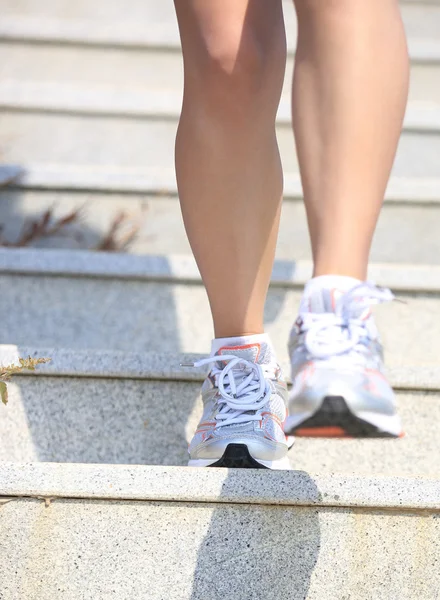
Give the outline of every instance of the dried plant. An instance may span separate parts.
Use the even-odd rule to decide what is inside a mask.
[[[0,393],[1,401],[5,406],[8,402],[8,391],[6,382],[10,381],[12,376],[25,370],[30,370],[34,371],[38,365],[50,362],[51,358],[33,358],[29,356],[27,359],[19,358],[19,365],[0,366]]]
[[[85,206],[80,206],[61,218],[54,218],[54,207],[48,209],[40,216],[25,223],[17,239],[13,241],[5,239],[2,233],[3,227],[0,223],[0,246],[13,248],[24,247],[28,246],[43,238],[48,238],[57,235],[73,235],[78,242],[82,240],[82,233],[69,231],[69,226],[83,220]],[[114,252],[122,252],[126,251],[139,234],[140,224],[137,219],[124,212],[120,212],[114,218],[110,225],[108,230],[94,247],[88,249],[92,250]],[[142,213],[146,210],[143,205]]]
[[[125,212],[120,212],[115,217],[109,228],[108,232],[102,239],[95,248],[95,250],[102,251],[125,251],[134,240],[135,240],[139,233],[140,226],[138,223],[134,223]]]
[[[22,247],[27,246],[39,239],[53,236],[63,232],[67,226],[79,220],[83,211],[83,207],[79,207],[63,217],[55,219],[53,215],[54,208],[47,209],[40,217],[26,221],[17,239],[12,242],[4,239],[0,227],[0,245],[7,247]]]

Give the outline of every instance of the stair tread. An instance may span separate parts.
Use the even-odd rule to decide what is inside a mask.
[[[26,223],[39,218],[50,209],[53,223],[80,209],[78,218],[55,235],[30,240],[29,246],[37,248],[84,249],[95,249],[108,234],[112,226],[121,214],[125,214],[125,224],[115,238],[121,240],[132,226],[137,227],[136,236],[124,250],[135,255],[191,255],[191,250],[183,223],[179,202],[171,193],[127,194],[78,191],[40,190],[12,187],[0,190],[2,238],[10,242],[17,242]],[[440,263],[440,237],[438,233],[440,202],[428,204],[419,202],[396,203],[389,199],[381,212],[370,255],[371,263],[405,263],[405,268],[412,270],[409,265],[432,265]],[[291,202],[287,197],[283,207],[276,252],[276,259],[285,261],[311,259],[311,249],[304,205],[302,200]]]
[[[171,167],[153,167],[125,166],[118,164],[89,165],[74,163],[61,164],[32,161],[18,164],[8,163],[0,165],[0,179],[6,179],[14,176],[14,187],[28,189],[75,190],[128,193],[148,193],[162,196],[178,194],[174,171]],[[386,202],[417,204],[440,204],[440,177],[400,177],[392,176],[386,192]],[[302,197],[301,181],[298,174],[285,172],[284,194],[286,199],[297,199]]]
[[[166,12],[155,7],[152,15],[151,5],[145,4],[146,14],[136,16],[133,10],[128,19],[125,9],[121,16],[107,9],[106,13],[89,16],[80,12],[63,15],[54,10],[44,12],[44,8],[39,5],[34,14],[28,10],[22,13],[18,12],[17,8],[5,9],[0,26],[0,37],[4,39],[26,39],[34,41],[48,41],[65,43],[135,47],[167,46],[173,49],[180,49],[180,42],[177,24],[171,5]],[[418,58],[438,59],[440,51],[438,28],[440,21],[440,9],[437,5],[421,8],[402,5],[403,18],[409,35],[415,38],[415,53]],[[285,2],[284,7],[289,52],[293,52],[296,44],[296,22],[293,7]]]
[[[187,276],[183,279],[173,279],[170,275],[170,266],[167,262],[168,275],[161,277],[160,261],[152,264],[158,276],[137,275],[145,257],[131,256],[110,256],[107,260],[121,268],[125,263],[130,271],[130,277],[114,277],[113,271],[100,277],[63,275],[60,264],[58,274],[50,273],[43,275],[30,271],[26,273],[26,266],[1,274],[2,293],[0,299],[2,313],[9,315],[2,325],[2,341],[29,346],[87,348],[109,348],[126,351],[142,351],[154,348],[159,351],[206,352],[213,334],[208,300],[203,285]],[[392,303],[375,308],[378,326],[386,349],[387,363],[391,367],[437,366],[440,349],[440,305],[437,292],[419,290],[412,293],[398,293],[406,299],[406,303]],[[296,314],[301,297],[301,285],[296,277],[305,281],[310,275],[310,269],[300,274],[301,263],[282,265],[281,277],[286,277],[286,283],[270,287],[265,308],[265,327],[283,357],[287,338]],[[405,285],[406,274],[404,270],[394,279],[399,286]],[[78,252],[85,263],[89,253]],[[424,275],[421,271],[420,287],[424,287]],[[391,277],[386,276],[383,283],[391,283]],[[99,261],[106,257],[96,252]],[[288,277],[293,277],[294,285],[287,281]],[[383,282],[379,269],[378,280]],[[393,267],[388,273],[396,273]],[[429,272],[426,268],[426,280]]]
[[[180,52],[171,52],[165,48],[153,48],[148,49],[100,46],[37,44],[12,39],[1,41],[1,23],[0,26],[0,48],[3,59],[0,63],[0,77],[5,84],[11,80],[48,85],[55,82],[67,86],[83,84],[93,90],[100,86],[119,88],[118,98],[123,97],[123,90],[131,88],[134,97],[130,105],[131,107],[145,85],[151,90],[164,90],[172,96],[177,97],[181,95],[183,87],[183,64]],[[439,67],[440,63],[435,57],[435,49],[431,49],[430,54],[422,48],[422,42],[412,43],[413,59],[411,66],[411,84],[409,97],[412,102],[426,102],[440,103]],[[288,55],[283,91],[283,99],[289,99],[294,56]],[[427,56],[434,56],[431,61],[422,59],[423,51]],[[284,104],[288,106],[288,100],[284,100]]]
[[[186,465],[188,460],[187,446],[201,418],[200,381],[186,381],[159,379],[131,379],[96,377],[40,375],[15,376],[9,384],[9,404],[1,407],[2,415],[0,422],[0,460],[19,462],[48,462],[169,465]],[[440,419],[439,392],[408,390],[396,390],[396,399],[406,435],[400,440],[318,439],[298,438],[289,455],[289,461],[293,468],[309,472],[351,474],[377,476],[438,477],[438,423]]]
[[[440,509],[440,479],[393,477],[373,477],[350,475],[326,474],[311,475],[298,471],[271,471],[262,473],[256,470],[198,469],[183,467],[73,464],[65,463],[13,463],[1,462],[0,467],[0,496],[15,496],[65,498],[95,498],[119,500],[134,500],[239,503],[302,506],[326,506],[375,508],[424,509]]]
[[[100,252],[84,250],[29,248],[0,248],[0,273],[7,274],[49,275],[65,277],[85,277],[162,281],[178,283],[201,283],[201,278],[194,257],[189,254],[133,255],[124,253]],[[436,293],[440,292],[440,266],[432,264],[373,263],[369,264],[369,277],[380,285],[391,287],[397,292]],[[293,288],[302,287],[310,278],[312,270],[312,261],[308,260],[293,261],[285,260],[276,260],[272,276],[272,285]]]
[[[182,90],[153,89],[147,85],[141,86],[138,81],[130,87],[121,88],[115,84],[63,83],[56,81],[24,81],[20,79],[10,79],[0,82],[0,107],[17,110],[36,110],[46,112],[60,112],[80,114],[90,114],[105,116],[134,116],[154,119],[167,117],[178,121],[182,100]],[[440,131],[440,104],[433,102],[410,102],[407,108],[403,129],[434,133]],[[291,121],[290,97],[282,96],[277,121],[278,126],[290,125]]]
[[[206,369],[181,367],[181,363],[193,362],[206,356],[206,354],[194,353],[148,351],[142,352],[99,349],[84,349],[53,347],[41,347],[10,344],[0,344],[0,364],[18,364],[19,357],[35,356],[51,358],[51,362],[39,366],[36,372],[24,372],[23,376],[38,377],[42,376],[91,378],[89,377],[147,380],[190,382],[202,382],[206,374]],[[398,390],[440,391],[440,370],[435,364],[419,365],[391,366],[386,370],[394,388]],[[285,360],[282,365],[284,373],[289,374],[289,363]]]
[[[143,168],[145,164],[158,169],[172,169],[177,121],[149,120],[138,118],[109,117],[48,113],[16,112],[12,110],[2,110],[0,117],[0,134],[3,161],[7,163],[25,164],[31,162],[47,164],[55,163],[61,167],[76,163],[90,169],[98,168],[112,162],[126,168]],[[438,157],[440,153],[440,132],[428,135],[422,131],[406,131],[402,132],[392,175],[400,177],[429,178],[438,176]],[[279,127],[277,137],[285,173],[298,173],[299,169],[291,131],[285,127]],[[47,131],[54,131],[51,144],[47,144]]]

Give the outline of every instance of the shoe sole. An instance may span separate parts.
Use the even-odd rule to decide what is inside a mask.
[[[311,416],[297,423],[293,423],[294,417],[289,417],[286,424],[286,435],[293,435],[301,437],[346,438],[396,438],[403,437],[400,426],[400,421],[397,416],[385,417],[378,415],[368,415],[371,419],[376,421],[376,424],[362,418],[351,412],[343,396],[326,396],[317,412]]]
[[[267,461],[263,460],[259,461],[252,457],[246,444],[231,443],[227,446],[223,455],[220,459],[214,459],[214,463],[207,459],[198,459],[190,460],[188,464],[192,467],[211,467],[228,468],[251,469],[287,470],[291,469],[287,457],[272,461]]]

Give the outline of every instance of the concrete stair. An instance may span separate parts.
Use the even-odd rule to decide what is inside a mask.
[[[171,3],[162,9],[155,8],[150,1],[131,15],[130,26],[120,28],[115,16],[118,10],[115,5],[102,22],[103,9],[80,7],[74,12],[48,2],[45,11],[35,5],[18,7],[15,3],[7,8],[0,31],[4,59],[0,68],[0,102],[3,112],[0,122],[0,138],[5,140],[1,149],[4,162],[17,162],[25,166],[30,162],[93,165],[113,164],[143,167],[147,165],[170,167],[182,88],[182,68],[177,29]],[[439,86],[440,38],[436,24],[440,23],[440,6],[430,4],[429,15],[418,5],[404,4],[404,11],[413,63],[411,102],[394,169],[395,176],[416,177],[436,177],[440,151],[440,109]],[[291,3],[285,2],[290,53],[285,92],[280,109],[278,136],[286,173],[297,173],[298,169],[289,123],[289,104],[288,95],[295,37],[295,22]],[[132,41],[132,47],[117,47],[117,30]],[[74,24],[75,33],[69,45],[61,44]],[[56,132],[50,145],[44,143],[47,130]],[[136,23],[135,14],[150,25]],[[153,39],[149,41],[147,32],[153,32]],[[53,42],[60,46],[53,52]],[[41,44],[31,44],[38,38]]]
[[[17,377],[9,384],[10,400],[0,422],[0,460],[22,463],[49,462],[146,464],[184,466],[187,462],[187,445],[201,414],[199,391],[204,372],[180,367],[180,363],[194,355],[178,353],[141,352],[135,353],[98,350],[70,350],[17,345],[0,347],[0,365],[17,361],[19,356],[43,356],[52,358],[52,363],[29,375]],[[309,472],[385,476],[438,477],[438,420],[440,416],[440,378],[437,367],[390,368],[390,377],[396,391],[406,433],[406,437],[395,442],[387,440],[317,440],[297,439],[289,455],[292,468]]]
[[[53,218],[61,218],[78,208],[82,209],[79,221],[58,235],[50,238],[43,238],[35,242],[38,247],[93,248],[108,231],[111,224],[117,214],[124,211],[129,219],[139,227],[138,235],[128,249],[131,253],[161,255],[175,254],[190,255],[191,251],[184,228],[179,205],[173,188],[169,183],[169,189],[159,196],[154,190],[148,193],[92,193],[80,190],[71,191],[23,189],[8,189],[0,193],[1,203],[1,219],[4,223],[3,234],[7,240],[16,240],[25,221],[53,206]],[[411,199],[407,190],[408,200],[395,198],[390,193],[381,214],[372,249],[371,259],[374,263],[381,262],[416,264],[438,264],[440,260],[440,239],[438,226],[440,217],[440,203],[425,198],[422,190],[415,190]],[[302,200],[285,197],[276,257],[281,260],[311,259],[311,252],[304,207]]]
[[[171,2],[131,0],[129,11],[122,1],[3,0],[0,27],[0,182],[15,179],[9,187],[0,188],[0,219],[6,239],[15,239],[24,221],[51,207],[58,216],[84,205],[83,222],[71,226],[70,235],[37,242],[35,248],[0,249],[0,365],[16,362],[20,356],[49,356],[53,362],[11,381],[9,406],[0,408],[0,599],[9,600],[144,598],[148,599],[319,600],[439,600],[440,578],[436,564],[440,550],[440,495],[438,425],[440,418],[440,235],[440,1],[401,2],[413,67],[410,101],[395,167],[373,247],[370,278],[394,289],[401,302],[377,308],[377,319],[387,351],[387,363],[407,435],[402,440],[297,440],[289,455],[293,472],[188,470],[186,445],[200,416],[199,388],[205,372],[179,366],[186,358],[206,354],[212,334],[208,303],[182,227],[173,168],[173,146],[182,93],[182,69],[178,35]],[[304,284],[311,275],[310,251],[290,123],[288,95],[297,29],[290,1],[285,3],[289,53],[286,83],[276,125],[286,174],[282,226],[264,319],[288,373],[286,343]],[[128,254],[99,253],[77,248],[92,248],[122,209],[140,223],[140,232]]]
[[[438,482],[405,478],[379,479],[372,477],[316,476],[303,472],[238,472],[215,469],[196,472],[190,469],[93,465],[24,465],[19,469],[7,463],[0,466],[0,479],[9,495],[0,511],[2,559],[0,569],[6,598],[121,598],[136,597],[160,600],[170,597],[182,600],[189,598],[267,598],[271,600],[339,598],[369,599],[374,598],[438,598],[439,572],[433,568],[439,553]],[[397,508],[392,500],[398,493],[400,501]],[[20,528],[11,526],[19,520]]]
[[[9,316],[2,328],[2,342],[15,344],[84,349],[112,348],[123,351],[194,352],[207,352],[212,338],[211,322],[206,294],[192,258],[183,256],[134,257],[109,255],[75,251],[18,249],[0,251],[0,312]],[[370,268],[370,276],[379,283],[391,285],[405,302],[386,305],[377,308],[377,319],[382,331],[390,366],[437,366],[440,349],[439,267],[375,264]],[[287,362],[286,349],[287,338],[296,315],[301,295],[301,287],[311,275],[311,263],[280,261],[275,265],[274,276],[266,307],[265,318],[267,331],[271,334],[282,362]]]

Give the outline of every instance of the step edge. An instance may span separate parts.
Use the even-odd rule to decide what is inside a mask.
[[[182,100],[182,91],[156,90],[147,89],[140,91],[139,87],[129,92],[110,85],[97,85],[93,86],[52,82],[37,82],[8,79],[0,82],[0,108],[17,111],[71,114],[76,115],[84,114],[98,117],[120,117],[149,119],[156,120],[160,119],[177,121],[179,119]],[[409,102],[402,130],[408,132],[436,133],[440,132],[440,106],[435,103]],[[282,96],[277,116],[277,125],[283,127],[291,125],[290,98]]]
[[[152,281],[168,283],[183,283],[201,285],[202,281],[195,259],[191,255],[175,254],[152,255],[103,252],[79,249],[11,248],[0,248],[0,274],[35,275],[74,278],[84,277],[89,278]],[[436,294],[440,292],[440,265],[392,263],[371,263],[369,267],[369,278],[379,285],[389,287],[400,293],[421,293]],[[311,260],[292,261],[277,259],[274,264],[271,281],[272,287],[295,288],[301,287],[312,277],[313,265]]]
[[[174,170],[165,168],[122,168],[116,165],[96,165],[90,166],[74,164],[64,165],[49,163],[30,163],[26,164],[0,164],[0,181],[4,181],[4,186],[9,181],[8,189],[17,189],[101,192],[129,194],[152,194],[159,198],[166,195],[177,196],[177,187]],[[419,178],[391,177],[384,202],[408,205],[440,205],[440,178]],[[286,172],[284,176],[284,199],[288,201],[302,199],[302,188],[299,174]]]
[[[125,352],[121,351],[39,347],[10,344],[0,344],[0,365],[18,364],[19,357],[50,358],[52,362],[38,366],[36,371],[29,371],[13,377],[56,377],[102,379],[133,379],[147,381],[168,381],[200,384],[206,376],[206,368],[183,367],[182,364],[192,363],[207,355],[190,353]],[[387,369],[387,374],[394,389],[403,392],[440,392],[440,371],[437,365],[414,366],[395,366]],[[289,364],[281,364],[289,383]]]
[[[0,497],[73,498],[108,500],[129,500],[162,502],[219,503],[301,506],[375,509],[440,511],[440,479],[393,477],[365,477],[333,473],[328,475],[310,474],[300,471],[275,471],[208,469],[196,469],[185,467],[172,467],[59,463],[7,463],[0,463]]]
[[[123,26],[110,23],[102,24],[98,27],[92,22],[85,19],[70,19],[42,17],[16,16],[6,16],[2,16],[2,21],[0,25],[0,39],[7,41],[22,41],[34,43],[43,43],[63,45],[122,48],[136,48],[148,50],[158,50],[181,53],[181,46],[176,23],[161,25],[157,24],[151,29],[142,28],[136,23],[126,21]],[[440,59],[440,40],[433,38],[425,38],[412,37],[408,40],[409,54],[411,59],[417,62],[428,63],[438,63]],[[295,52],[296,35],[288,37],[288,55],[293,56]]]

